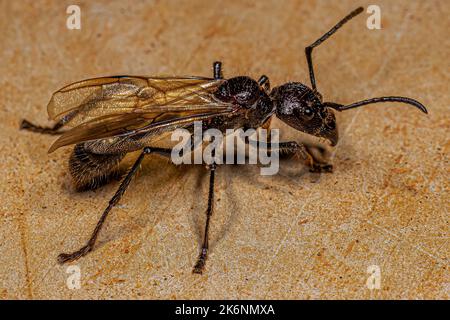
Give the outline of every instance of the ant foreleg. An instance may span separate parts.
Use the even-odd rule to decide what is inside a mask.
[[[315,145],[304,144],[306,149],[311,156],[312,156],[314,160],[314,164],[313,165],[310,169],[311,172],[332,172],[333,170],[333,165],[328,162],[329,159],[331,154],[330,153],[328,149]]]
[[[323,172],[329,173],[333,172],[333,165],[327,163],[323,163],[322,159],[318,159],[304,144],[298,143],[295,141],[291,141],[287,142],[279,142],[279,150],[281,154],[290,155],[295,155],[300,157],[305,160],[306,164],[310,169],[310,172],[320,173]]]
[[[317,172],[315,173],[325,172],[329,173],[333,172],[333,164],[324,163],[322,159],[317,158],[308,148],[308,147],[301,143],[295,141],[281,142],[278,143],[278,147],[274,147],[271,143],[261,142],[263,141],[258,141],[258,146],[264,148],[268,151],[278,150],[279,154],[285,156],[298,156],[304,160],[306,165],[310,168],[310,172]],[[254,140],[253,143],[257,143]]]

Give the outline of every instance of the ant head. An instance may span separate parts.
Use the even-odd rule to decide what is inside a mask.
[[[320,137],[326,138],[330,141],[332,146],[336,145],[338,141],[338,133],[335,116],[332,110],[323,104],[321,95],[304,85],[300,83],[291,82],[273,89],[270,95],[276,109],[276,114],[278,118],[290,126],[305,133]]]
[[[397,102],[411,105],[417,108],[423,112],[428,113],[424,105],[416,100],[407,97],[395,96],[391,96],[372,98],[356,102],[346,105],[330,102],[322,102],[322,98],[319,93],[300,83],[291,82],[273,89],[270,95],[275,107],[277,117],[292,127],[303,132],[316,136],[325,138],[330,141],[332,146],[336,145],[338,141],[338,133],[335,116],[332,110],[342,111],[376,103]]]

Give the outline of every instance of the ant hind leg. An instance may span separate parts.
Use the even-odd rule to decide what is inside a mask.
[[[25,119],[24,118],[20,124],[20,129],[22,129],[37,133],[53,135],[58,135],[63,133],[63,132],[59,130],[63,125],[63,121],[62,120],[56,123],[54,126],[50,127],[45,127],[37,125],[34,124]]]
[[[165,156],[170,154],[169,149],[157,148],[145,147],[142,151],[140,155],[126,175],[116,192],[110,200],[108,204],[100,218],[91,236],[86,245],[82,247],[78,250],[74,252],[70,253],[63,253],[58,256],[58,261],[60,264],[76,260],[81,257],[89,253],[93,248],[96,242],[98,236],[106,219],[113,207],[115,207],[122,197],[127,189],[132,179],[135,175],[139,168],[145,156],[151,153],[157,153]]]

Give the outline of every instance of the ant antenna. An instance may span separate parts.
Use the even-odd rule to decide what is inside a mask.
[[[416,100],[409,98],[405,97],[393,96],[388,96],[386,97],[381,97],[368,99],[357,102],[347,105],[341,105],[336,103],[332,103],[328,102],[324,103],[324,106],[332,108],[339,111],[342,111],[374,103],[383,102],[398,102],[412,105],[419,109],[423,112],[427,114],[428,112],[425,106]]]
[[[340,21],[331,29],[321,37],[312,44],[305,48],[305,52],[309,70],[311,86],[314,91],[317,91],[312,60],[312,50],[323,42],[331,36],[347,22],[365,10],[362,6],[353,11]]]

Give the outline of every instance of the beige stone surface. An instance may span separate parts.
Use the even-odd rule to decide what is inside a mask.
[[[66,29],[66,8],[72,1],[1,1],[0,6],[0,143],[1,147],[0,222],[0,299],[170,298],[227,299],[231,298],[334,299],[448,299],[450,286],[448,269],[449,249],[449,54],[450,6],[448,1],[377,1],[382,11],[382,30],[368,30],[365,25],[367,14],[358,17],[314,53],[318,86],[326,100],[347,103],[379,95],[406,95],[422,101],[429,109],[428,117],[408,105],[374,105],[338,115],[341,140],[334,153],[335,173],[315,176],[294,160],[282,161],[279,175],[263,178],[256,166],[225,166],[218,169],[215,213],[212,220],[211,251],[204,276],[190,273],[199,249],[207,197],[207,176],[204,167],[175,167],[158,157],[150,157],[109,220],[94,251],[75,263],[81,270],[81,289],[71,290],[65,285],[69,274],[56,261],[57,254],[79,248],[86,240],[119,183],[113,183],[93,192],[75,193],[67,169],[68,147],[49,155],[47,149],[55,138],[17,130],[22,117],[47,125],[46,105],[53,91],[66,84],[85,78],[116,74],[161,75],[210,75],[212,60],[223,60],[225,77],[243,74],[256,78],[264,72],[275,86],[290,80],[309,84],[303,49],[356,6],[371,4],[367,1],[79,1],[81,9],[82,30]],[[368,266],[378,265],[381,272],[381,289],[367,289]],[[300,134],[275,121],[285,136],[300,138]]]

